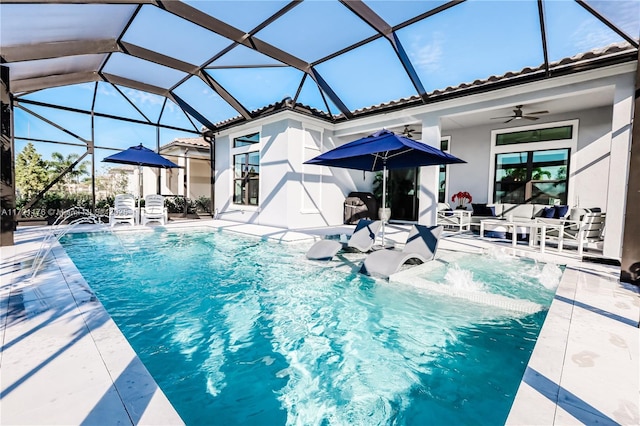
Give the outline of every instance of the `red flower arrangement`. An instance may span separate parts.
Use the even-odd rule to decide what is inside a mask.
[[[452,202],[458,201],[458,207],[462,207],[467,203],[471,203],[472,201],[472,197],[469,192],[464,192],[460,191],[452,196]]]

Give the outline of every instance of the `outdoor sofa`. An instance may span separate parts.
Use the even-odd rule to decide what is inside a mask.
[[[471,226],[480,226],[481,221],[490,219],[524,223],[531,222],[543,222],[563,225],[563,234],[561,239],[558,232],[552,230],[546,235],[547,240],[566,243],[570,245],[575,244],[578,248],[579,254],[582,254],[583,248],[590,244],[597,247],[603,238],[606,214],[599,208],[592,208],[570,207],[565,205],[521,204],[497,203],[493,204],[473,204],[473,212],[471,218]],[[485,235],[490,237],[503,238],[507,237],[505,227],[496,222],[485,225]],[[524,226],[518,228],[518,237],[523,239],[528,238],[528,234],[531,228]]]

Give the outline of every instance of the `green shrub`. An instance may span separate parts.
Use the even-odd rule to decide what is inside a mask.
[[[196,211],[199,213],[211,213],[211,202],[210,198],[205,196],[201,196],[195,201]]]
[[[165,204],[169,213],[185,213],[185,204],[187,208],[187,213],[196,213],[197,205],[196,207],[196,202],[182,196],[174,196],[165,198]]]

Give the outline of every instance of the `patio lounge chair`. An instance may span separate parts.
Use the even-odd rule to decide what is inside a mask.
[[[131,194],[119,194],[115,196],[114,203],[114,207],[109,209],[109,222],[111,227],[115,226],[116,223],[130,223],[133,227],[136,221],[135,218],[136,214],[135,207],[135,197]]]
[[[375,241],[381,225],[381,221],[373,221],[362,219],[357,223],[355,230],[345,246],[340,241],[324,239],[317,242],[306,252],[306,258],[314,260],[331,260],[340,250],[349,249],[355,249],[362,252],[370,251]]]
[[[165,225],[167,220],[167,209],[164,205],[164,197],[161,195],[152,194],[145,197],[145,207],[141,209],[141,221],[142,225],[146,225],[149,222],[158,222],[162,225]]]
[[[443,225],[429,227],[421,225],[413,225],[409,233],[404,247],[402,251],[387,250],[381,250],[371,253],[365,260],[361,268],[360,272],[365,274],[387,278],[392,274],[398,272],[404,263],[423,263],[432,260],[435,256],[440,237],[443,231]]]

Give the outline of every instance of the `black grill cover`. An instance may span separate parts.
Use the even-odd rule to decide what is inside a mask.
[[[372,193],[364,192],[351,192],[345,200],[344,205],[344,224],[355,224],[361,219],[377,220],[377,201]]]

